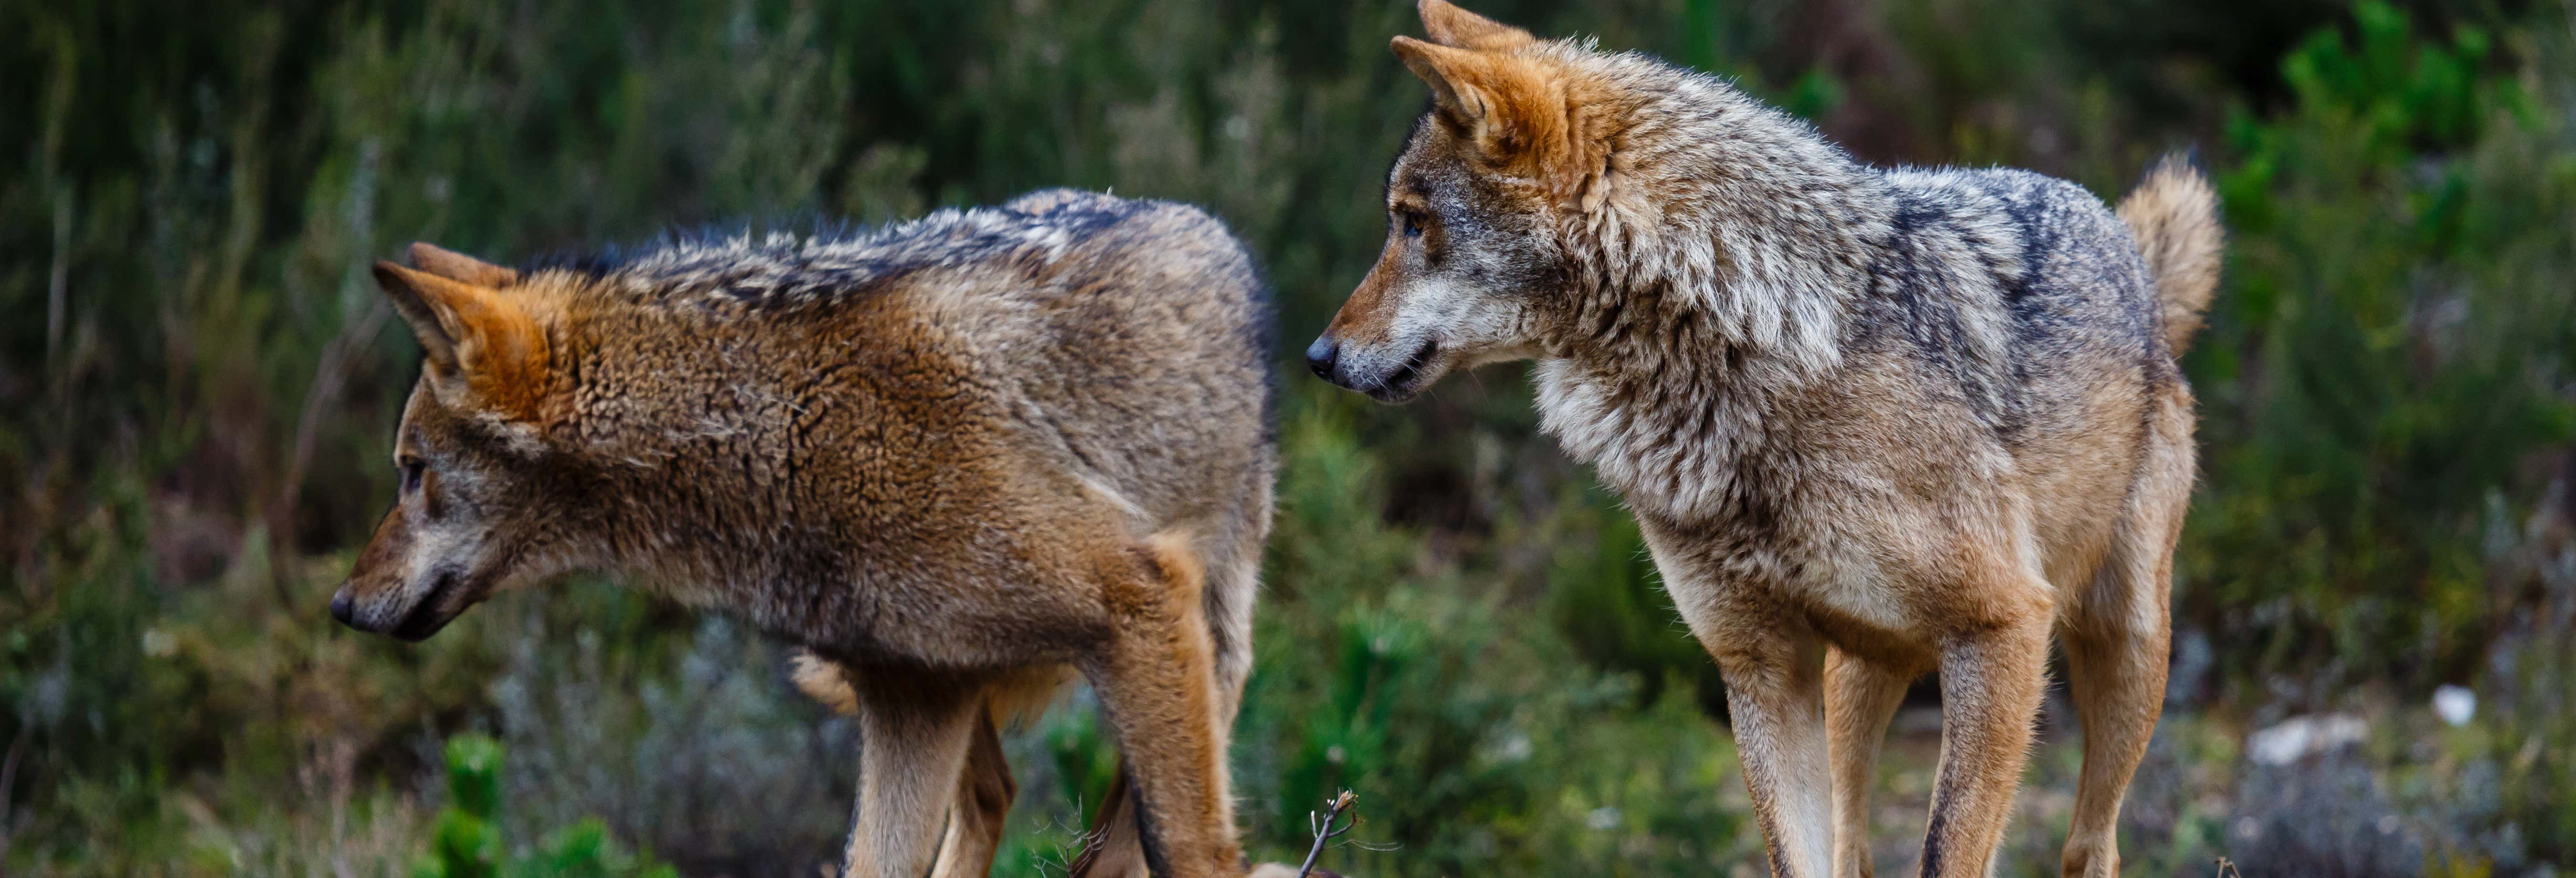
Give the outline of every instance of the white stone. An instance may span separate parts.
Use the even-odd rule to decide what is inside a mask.
[[[2445,722],[2454,727],[2466,725],[2476,714],[2476,697],[2474,691],[2462,686],[2446,684],[2437,688],[2433,695],[2432,704],[2434,711]]]
[[[2367,737],[2368,724],[2359,717],[2345,714],[2297,716],[2254,733],[2246,741],[2246,755],[2260,765],[2285,765],[2310,755],[2327,752],[2362,741]]]

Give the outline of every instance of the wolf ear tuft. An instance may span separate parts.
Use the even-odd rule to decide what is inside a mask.
[[[1437,116],[1456,134],[1472,142],[1484,161],[1541,179],[1565,193],[1580,192],[1584,180],[1598,170],[1598,144],[1584,143],[1571,110],[1574,88],[1551,62],[1503,53],[1448,47],[1400,36],[1394,38],[1390,47],[1404,64],[1433,89]]]
[[[378,261],[371,272],[396,311],[411,328],[423,351],[425,365],[433,374],[452,375],[458,371],[457,344],[445,324],[413,278],[421,274],[388,261]]]
[[[459,388],[472,394],[476,402],[506,416],[521,419],[532,417],[547,385],[549,358],[544,330],[524,306],[489,287],[466,283],[429,272],[380,261],[373,267],[376,280],[420,342],[429,374],[443,394]]]
[[[1407,68],[1431,88],[1437,110],[1445,120],[1469,126],[1479,122],[1488,112],[1488,101],[1466,74],[1466,69],[1472,62],[1468,52],[1418,40],[1407,36],[1395,36],[1390,43],[1390,48]]]
[[[1494,21],[1442,0],[1418,0],[1418,11],[1426,33],[1433,43],[1444,46],[1485,51],[1507,51],[1535,41],[1535,37],[1526,30]]]
[[[1389,44],[1400,60],[1432,89],[1440,118],[1472,138],[1493,158],[1506,158],[1527,151],[1546,130],[1551,117],[1562,116],[1532,61],[1495,53],[1450,47],[1398,35]]]
[[[497,289],[514,286],[520,278],[517,271],[423,242],[416,242],[409,246],[408,254],[413,267],[437,276],[467,284]]]

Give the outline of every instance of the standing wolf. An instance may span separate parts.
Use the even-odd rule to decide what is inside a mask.
[[[376,277],[420,340],[426,362],[395,436],[401,493],[330,607],[349,626],[418,641],[496,591],[590,569],[628,574],[689,605],[726,610],[811,652],[799,682],[859,715],[865,752],[845,875],[895,877],[984,875],[1013,791],[994,728],[1079,674],[1092,683],[1122,751],[1128,852],[1161,876],[1241,875],[1223,754],[1249,663],[1250,617],[1260,548],[1268,531],[1275,456],[1266,427],[1265,304],[1247,254],[1216,220],[1185,206],[1054,190],[851,237],[682,240],[623,259],[520,272],[415,244],[412,269],[380,262]]]
[[[1869,875],[1866,791],[1881,737],[1910,679],[1938,670],[1945,712],[1944,747],[1921,856],[1922,875],[1986,875],[2006,822],[2042,692],[2052,631],[2064,643],[2085,754],[2064,874],[2115,875],[2117,811],[2159,714],[2167,670],[2169,563],[2193,477],[2193,400],[2173,361],[2214,289],[2221,238],[2211,189],[2188,165],[2168,159],[2114,212],[2070,183],[2016,170],[1880,170],[1861,165],[1806,126],[1706,76],[1571,40],[1543,41],[1436,0],[1420,0],[1430,43],[1398,36],[1392,48],[1435,96],[1387,178],[1388,236],[1381,257],[1307,356],[1319,376],[1387,402],[1407,401],[1453,368],[1531,357],[1543,426],[1624,497],[1686,622],[1719,664],[1753,803],[1775,876]]]

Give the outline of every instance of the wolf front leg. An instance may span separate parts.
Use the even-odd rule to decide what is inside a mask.
[[[1826,711],[1828,719],[1835,819],[1833,875],[1837,878],[1871,878],[1874,872],[1869,841],[1869,796],[1877,760],[1889,724],[1906,691],[1910,676],[1894,668],[1836,649],[1829,654],[1826,672]]]
[[[970,745],[945,834],[936,854],[938,867],[932,878],[986,878],[996,855],[1007,813],[1018,791],[1000,744],[998,723],[987,702],[970,726]]]
[[[1152,874],[1172,878],[1240,875],[1245,871],[1226,791],[1223,736],[1215,726],[1220,711],[1210,638],[1201,603],[1202,572],[1183,539],[1163,535],[1104,564],[1104,595],[1118,628],[1086,663],[1085,670],[1117,735],[1129,782],[1144,859]]]
[[[1756,818],[1762,832],[1772,875],[1776,878],[1823,878],[1830,870],[1831,821],[1827,741],[1822,682],[1824,649],[1822,641],[1807,631],[1756,633],[1738,628],[1722,635],[1723,645],[1702,637],[1720,666],[1735,740]]]
[[[917,878],[932,871],[941,848],[943,822],[950,818],[978,725],[983,722],[983,687],[974,681],[922,678],[901,673],[852,674],[862,737],[861,782],[852,832],[841,873],[848,878]]]
[[[1725,688],[1733,734],[1772,875],[1776,878],[1825,878],[1831,868],[1832,820],[1824,682],[1825,642],[1799,614],[1760,583],[1744,581],[1720,562],[1701,556],[1691,535],[1656,516],[1640,514],[1637,522],[1677,608],[1695,637],[1717,662]]]

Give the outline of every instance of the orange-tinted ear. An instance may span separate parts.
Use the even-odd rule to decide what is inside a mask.
[[[532,418],[549,385],[550,358],[544,330],[523,306],[489,287],[470,284],[380,260],[373,272],[391,301],[419,339],[430,375],[443,392],[458,388],[472,393],[474,402],[514,419]]]
[[[517,271],[422,242],[416,242],[409,247],[409,256],[414,268],[437,276],[467,284],[497,289],[512,286],[520,279]]]
[[[1455,48],[1398,36],[1390,46],[1407,67],[1433,89],[1439,119],[1476,146],[1483,159],[1497,167],[1539,178],[1564,195],[1578,195],[1586,179],[1599,170],[1600,148],[1587,133],[1578,131],[1572,112],[1572,85],[1553,62],[1502,53]]]
[[[1506,51],[1537,40],[1524,29],[1503,24],[1465,10],[1444,0],[1419,0],[1418,11],[1426,32],[1432,42],[1443,46],[1486,51]]]
[[[1547,114],[1546,97],[1525,61],[1509,56],[1432,44],[1399,35],[1389,44],[1401,61],[1433,90],[1438,114],[1501,158],[1504,154],[1522,152],[1533,144],[1534,124]]]

